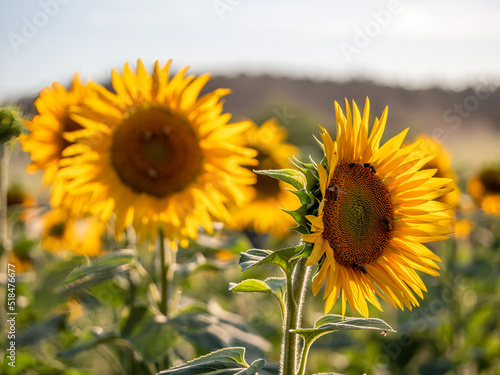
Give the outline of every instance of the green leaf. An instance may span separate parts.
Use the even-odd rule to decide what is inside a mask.
[[[260,292],[272,295],[274,297],[278,300],[282,313],[284,312],[284,296],[286,292],[286,278],[271,277],[264,280],[250,279],[245,280],[237,284],[235,283],[230,283],[229,291],[238,292]]]
[[[100,344],[113,340],[117,338],[116,333],[110,332],[98,331],[100,330],[99,326],[91,331],[84,334],[82,338],[78,340],[76,344],[58,353],[59,356],[69,358],[67,357],[72,357],[84,351],[94,348]]]
[[[120,326],[121,337],[130,342],[137,351],[145,358],[150,361],[154,361],[163,354],[176,343],[179,338],[175,325],[169,321],[162,315],[157,315],[146,306],[138,306],[133,308],[121,321]]]
[[[64,285],[67,294],[71,294],[84,287],[97,284],[108,280],[117,273],[127,271],[133,266],[136,260],[136,252],[133,250],[120,250],[93,259],[90,265],[86,265],[78,268],[73,269],[66,279]]]
[[[302,250],[303,244],[294,247],[290,247],[274,251],[257,249],[252,249],[241,254],[239,264],[243,271],[257,265],[270,264],[278,266],[286,273],[291,272],[291,267],[290,260]]]
[[[50,262],[41,270],[40,275],[37,275],[37,280],[34,293],[34,305],[40,315],[49,314],[50,311],[61,304],[67,302],[67,295],[61,292],[61,285],[64,285],[65,280],[70,272],[76,268],[88,265],[89,263],[88,257],[82,256],[75,256],[61,261],[55,260]]]
[[[304,178],[302,174],[298,171],[290,169],[278,169],[276,170],[254,170],[255,173],[265,175],[282,181],[291,185],[298,190],[304,189],[305,183]]]
[[[241,316],[229,312],[221,308],[215,301],[211,301],[208,305],[203,306],[198,303],[189,306],[170,320],[171,324],[177,331],[181,335],[187,340],[191,342],[195,347],[200,348],[207,352],[227,347],[235,347],[244,346],[255,356],[261,356],[262,351],[269,351],[273,348],[270,343],[259,335],[255,334],[253,329],[249,326]]]
[[[343,321],[341,315],[328,314],[317,320],[313,328],[302,328],[290,331],[298,334],[303,337],[306,343],[310,343],[319,337],[325,334],[342,330],[374,330],[395,332],[390,325],[380,319],[374,318],[367,319],[363,318],[345,317]]]
[[[245,348],[239,347],[233,347],[220,350],[198,358],[179,366],[163,371],[159,372],[159,375],[254,375],[264,366],[265,362],[263,359],[256,360],[249,366],[244,360]]]
[[[19,346],[32,345],[36,344],[42,339],[49,337],[56,334],[60,330],[64,328],[65,324],[66,314],[60,314],[58,315],[54,315],[46,319],[28,327],[28,328],[20,332],[19,336],[16,338],[16,342]]]

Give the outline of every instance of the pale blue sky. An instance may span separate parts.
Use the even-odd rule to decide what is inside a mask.
[[[162,62],[174,58],[174,69],[190,64],[193,72],[229,73],[240,72],[268,73],[324,79],[368,78],[382,83],[421,87],[436,85],[457,88],[482,80],[497,80],[500,76],[500,6],[497,0],[457,1],[422,0],[361,1],[235,0],[143,0],[2,0],[0,4],[0,100],[13,99],[21,95],[30,95],[56,80],[66,85],[77,70],[84,79],[107,80],[112,66],[120,69],[125,61],[134,62],[139,56],[148,65],[158,59]]]

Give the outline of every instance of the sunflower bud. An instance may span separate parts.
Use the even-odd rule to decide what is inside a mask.
[[[17,108],[13,107],[4,107],[0,109],[0,143],[2,144],[8,142],[12,138],[17,138],[21,133],[23,129],[23,118],[21,112]]]

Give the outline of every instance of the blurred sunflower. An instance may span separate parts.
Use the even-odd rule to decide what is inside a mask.
[[[257,153],[253,150],[239,147],[232,140],[251,125],[250,121],[228,124],[231,114],[222,114],[222,97],[230,92],[226,89],[218,89],[199,98],[199,94],[209,79],[210,75],[185,76],[187,66],[169,80],[170,61],[163,68],[156,61],[152,77],[147,71],[139,59],[136,73],[125,63],[122,76],[114,69],[112,73],[112,84],[116,94],[94,84],[99,97],[86,99],[81,107],[75,107],[72,119],[85,127],[77,144],[70,147],[66,154],[75,156],[65,160],[64,177],[72,181],[67,185],[74,195],[92,193],[87,205],[104,220],[116,213],[115,227],[117,236],[132,223],[141,241],[149,237],[154,239],[160,226],[175,248],[177,240],[186,247],[189,238],[195,238],[200,225],[212,233],[212,217],[225,221],[231,220],[225,205],[242,202],[245,198],[243,186],[256,182],[253,173],[240,165],[255,165],[251,158]],[[89,143],[88,138],[100,140]]]
[[[8,256],[8,260],[7,261],[8,263],[13,265],[15,270],[18,274],[34,270],[34,268],[32,260],[29,256],[29,254],[19,254],[14,252],[10,252]]]
[[[62,208],[58,208],[48,212],[42,216],[43,229],[41,241],[41,247],[52,252],[57,253],[63,251],[68,251],[75,255],[86,255],[93,256],[101,254],[102,239],[105,229],[105,223],[95,218],[87,218],[76,220],[69,215],[68,211]]]
[[[25,222],[31,219],[35,214],[35,210],[37,206],[37,202],[35,198],[26,192],[26,191],[22,186],[14,184],[14,185],[10,187],[7,193],[7,205],[9,210],[13,209],[18,210],[19,219],[21,222]]]
[[[437,169],[436,173],[434,177],[448,178],[452,180],[447,186],[447,187],[455,189],[454,190],[436,199],[437,200],[448,204],[453,208],[458,208],[460,201],[460,191],[456,183],[457,177],[451,166],[451,157],[449,151],[445,149],[442,145],[424,134],[416,138],[422,141],[418,149],[425,152],[428,154],[436,154],[435,158],[428,162],[422,169]]]
[[[326,156],[326,163],[318,165],[319,182],[322,196],[317,215],[308,215],[307,219],[311,222],[311,233],[302,236],[305,242],[315,243],[306,265],[310,266],[319,262],[320,268],[313,281],[313,294],[317,294],[325,282],[325,313],[330,311],[341,292],[343,317],[348,303],[353,313],[357,310],[363,317],[369,317],[367,300],[381,310],[376,294],[396,309],[418,305],[418,301],[414,294],[422,298],[426,287],[415,270],[422,271],[431,275],[438,275],[436,262],[441,260],[421,243],[446,239],[450,229],[449,205],[432,200],[452,191],[445,187],[451,180],[447,178],[432,178],[437,170],[419,170],[434,158],[434,154],[419,150],[421,140],[401,148],[408,129],[404,131],[379,147],[387,119],[387,107],[380,118],[376,119],[372,131],[368,132],[369,102],[367,98],[362,117],[354,101],[352,112],[346,99],[346,116],[342,111],[339,104],[335,103],[337,130],[337,141],[333,140],[324,128],[321,136]]]
[[[19,137],[22,147],[25,152],[29,152],[32,162],[27,168],[28,172],[33,173],[39,170],[44,170],[43,182],[47,184],[52,183],[60,167],[60,161],[62,157],[63,150],[73,143],[67,137],[72,132],[83,128],[69,116],[70,107],[81,103],[84,97],[89,96],[89,85],[82,85],[78,76],[75,74],[70,90],[66,90],[60,83],[56,82],[50,87],[45,88],[41,91],[39,96],[35,101],[35,106],[38,112],[32,121],[26,121],[26,128],[31,132],[28,134],[23,134]]]
[[[467,190],[476,203],[487,213],[498,215],[500,215],[500,167],[489,167],[483,169],[478,175],[473,177],[468,181]]]
[[[248,201],[240,207],[231,211],[232,219],[232,227],[239,229],[249,229],[259,233],[271,233],[278,238],[287,235],[286,229],[294,225],[293,219],[279,208],[290,209],[297,205],[295,195],[286,190],[287,184],[265,175],[257,174],[257,180],[255,184],[247,187],[246,194]],[[287,135],[286,130],[280,127],[275,119],[270,119],[259,127],[255,124],[242,135],[242,145],[258,152],[257,159],[259,164],[252,169],[260,170],[290,168],[291,164],[289,158],[293,155],[298,153],[297,147],[284,142]]]

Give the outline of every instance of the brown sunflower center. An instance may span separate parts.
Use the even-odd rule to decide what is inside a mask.
[[[163,108],[155,107],[136,108],[115,130],[111,148],[111,162],[114,169],[123,183],[138,193],[144,193],[161,198],[183,190],[194,181],[201,171],[204,158],[196,133],[189,122],[183,118],[174,114]]]
[[[66,227],[64,222],[60,223],[58,223],[51,226],[48,232],[49,236],[58,238],[62,238],[64,234],[65,230]]]
[[[374,168],[370,164],[352,163],[340,163],[336,167],[326,193],[323,216],[324,228],[323,236],[329,243],[334,253],[335,260],[343,266],[366,271],[362,265],[374,261],[382,255],[392,237],[394,225],[394,212],[390,194],[383,182],[377,175]]]
[[[268,198],[277,197],[281,193],[280,185],[278,180],[261,174],[257,174],[257,182],[253,185],[257,192],[257,199],[264,199]],[[258,153],[256,158],[259,162],[258,166],[251,169],[259,170],[276,169],[281,168],[279,164],[275,161],[269,153],[263,150],[257,149]]]
[[[500,171],[493,169],[486,169],[481,172],[479,177],[481,182],[483,185],[487,193],[500,194]]]

